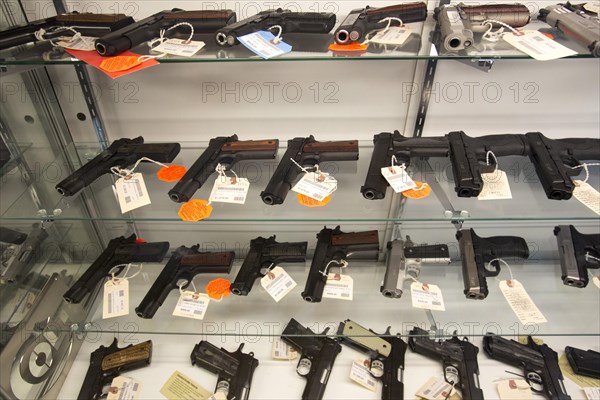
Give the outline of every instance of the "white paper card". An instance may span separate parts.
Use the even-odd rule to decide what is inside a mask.
[[[483,187],[478,196],[478,200],[489,200],[512,199],[511,191],[507,175],[504,171],[497,168],[494,172],[488,173],[482,173],[481,175],[483,183]]]
[[[538,308],[533,302],[523,286],[519,281],[513,279],[510,281],[504,280],[500,282],[500,288],[510,306],[522,324],[539,324],[547,322],[546,319]]]
[[[413,282],[411,285],[412,306],[416,308],[433,310],[438,311],[445,311],[445,307],[441,289],[436,285],[417,282]]]
[[[138,381],[128,377],[118,376],[112,380],[110,387],[108,391],[107,400],[138,400],[141,388],[141,383]]]
[[[111,279],[104,284],[103,303],[103,319],[104,319],[127,315],[129,314],[129,282],[127,279],[121,280],[116,280],[116,283]]]
[[[292,360],[298,357],[298,352],[294,348],[290,346],[278,337],[274,337],[272,347],[272,358],[280,360]]]
[[[244,204],[247,196],[250,184],[247,178],[223,177],[217,177],[214,184],[209,200],[211,202],[218,202],[238,204]]]
[[[406,42],[412,33],[412,30],[407,26],[397,27],[399,26],[393,26],[386,29],[380,31],[371,38],[369,42],[384,44],[401,46]]]
[[[207,400],[227,400],[227,396],[222,392],[218,392],[210,396]]]
[[[574,181],[576,186],[573,192],[573,196],[578,200],[594,212],[600,216],[600,192],[599,192],[586,182],[580,181]]]
[[[141,173],[134,173],[131,177],[118,179],[115,184],[117,195],[122,214],[135,209],[147,205],[151,203],[150,198],[145,185],[143,177]]]
[[[96,51],[95,45],[95,41],[99,38],[93,37],[82,36],[80,37],[67,37],[63,38],[55,44],[61,47],[69,49],[87,51]]]
[[[381,173],[388,182],[390,186],[396,193],[400,193],[407,190],[412,189],[417,187],[417,185],[411,178],[403,167],[399,166],[390,166],[388,167],[384,167],[381,169]]]
[[[261,280],[261,284],[262,286],[276,302],[278,302],[296,287],[296,283],[283,268],[277,266],[267,273]]]
[[[184,291],[180,296],[172,315],[188,318],[202,320],[204,317],[210,302],[210,297],[203,293],[196,293],[192,291]]]
[[[511,32],[506,33],[502,36],[504,40],[516,48],[537,60],[542,61],[552,60],[569,56],[576,55],[576,52],[560,44],[538,31],[529,30],[523,31],[523,35],[517,35]]]
[[[525,380],[521,379],[508,379],[499,382],[497,386],[498,393],[501,400],[527,400],[532,399],[532,393],[531,389],[529,385]]]
[[[417,390],[416,396],[429,400],[443,400],[447,399],[449,394],[451,390],[453,395],[450,399],[455,396],[457,392],[453,390],[451,385],[444,380],[443,377],[431,377],[422,387]]]
[[[292,191],[305,195],[316,200],[321,201],[334,192],[337,188],[337,179],[326,173],[319,173],[311,172],[304,175],[292,189]]]
[[[598,2],[589,2],[584,4],[584,9],[588,11],[596,14],[600,14],[600,3]]]
[[[354,381],[367,389],[371,391],[376,391],[377,387],[377,381],[373,377],[370,372],[369,364],[370,364],[369,360],[360,358],[353,361],[350,373],[350,379]]]
[[[583,388],[583,390],[588,400],[600,400],[600,387],[585,387],[587,388]]]
[[[329,273],[322,297],[327,298],[347,300],[353,300],[353,279],[348,275],[342,275],[333,273]]]
[[[180,56],[189,57],[193,56],[195,54],[205,46],[205,43],[201,41],[190,41],[179,39],[168,39],[151,50],[154,52],[163,53]]]

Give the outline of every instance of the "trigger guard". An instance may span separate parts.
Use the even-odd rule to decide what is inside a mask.
[[[544,390],[537,389],[531,384],[533,383],[539,385],[543,388],[543,382],[540,376],[540,375],[535,372],[526,372],[524,377],[532,392],[537,393],[545,393]]]
[[[486,272],[486,277],[493,277],[498,276],[501,271],[501,269],[499,261],[494,261],[491,263],[486,263],[485,274]],[[492,265],[490,266],[494,268],[494,270],[489,270],[486,265]]]

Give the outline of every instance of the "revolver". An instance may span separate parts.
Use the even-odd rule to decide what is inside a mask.
[[[122,373],[150,365],[152,354],[152,341],[148,341],[135,345],[130,345],[119,349],[117,345],[118,341],[115,337],[110,347],[101,346],[90,354],[90,365],[87,372],[81,389],[77,398],[79,400],[96,400],[104,397],[108,394],[103,392],[103,388]]]
[[[236,13],[231,10],[203,10],[186,11],[176,8],[157,13],[146,18],[105,35],[96,40],[95,45],[97,53],[102,56],[113,56],[130,49],[144,42],[159,37],[161,30],[168,30],[176,34],[184,34],[188,35],[191,31],[189,26],[183,25],[173,28],[177,24],[184,22],[192,25],[194,34],[201,33],[212,33],[225,26],[236,21]]]
[[[340,225],[334,229],[330,229],[325,226],[317,235],[317,243],[309,272],[304,291],[301,294],[305,301],[310,302],[321,302],[322,296],[327,278],[330,263],[340,263],[351,253],[365,251],[379,251],[379,240],[377,230],[345,233],[340,230]]]
[[[18,282],[26,275],[33,264],[34,257],[41,244],[48,236],[46,229],[39,223],[34,223],[28,235],[5,227],[0,227],[0,238],[2,253],[0,258],[1,264],[1,270],[0,281],[5,282],[10,284]]]
[[[486,278],[497,276],[500,272],[500,264],[498,260],[491,262],[492,271],[487,269],[487,264],[494,259],[509,258],[517,257],[526,260],[529,256],[529,250],[527,244],[523,238],[514,236],[498,236],[483,238],[476,235],[473,229],[464,229],[457,232],[456,237],[459,242],[459,246],[462,263],[462,269],[464,285],[464,293],[468,299],[475,299],[482,300],[486,298],[489,293]]]
[[[320,335],[316,335],[312,330],[303,326],[292,317],[281,336],[282,340],[299,351],[301,356],[296,368],[296,372],[307,379],[306,385],[302,395],[302,400],[321,400],[325,392],[327,383],[336,358],[341,351],[341,345],[335,340],[326,336],[328,328]]]
[[[227,396],[227,400],[247,400],[249,396],[253,374],[259,363],[252,352],[246,354],[242,352],[244,345],[243,342],[235,352],[230,352],[222,348],[220,349],[206,341],[200,341],[194,348],[191,354],[191,363],[218,375],[217,383],[215,393],[222,393]]]
[[[391,335],[389,326],[384,335],[380,335],[350,320],[346,320],[339,325],[337,334],[342,343],[356,350],[367,354],[370,358],[369,371],[374,378],[382,381],[383,385],[382,396],[382,400],[393,400],[404,399],[404,391],[403,378],[405,355],[407,347],[406,343],[399,337]]]
[[[142,318],[151,319],[172,290],[179,288],[184,289],[188,287],[196,275],[203,273],[229,273],[235,256],[235,252],[198,252],[199,245],[195,245],[190,248],[181,246],[174,251],[169,260],[152,286],[139,305],[135,310],[137,315]]]
[[[530,384],[541,385],[542,391],[532,386],[532,391],[543,395],[550,400],[570,400],[571,398],[567,393],[564,386],[562,373],[559,366],[557,353],[546,344],[538,345],[531,336],[527,336],[527,344],[522,344],[516,341],[506,339],[494,334],[487,333],[483,340],[483,347],[488,356],[499,361],[518,367],[522,368],[524,372],[524,379]]]
[[[161,262],[169,248],[169,242],[157,242],[147,243],[138,241],[135,234],[127,238],[123,236],[111,239],[106,248],[100,255],[63,296],[67,302],[77,304],[81,302],[85,296],[91,292],[101,280],[109,276],[114,268],[116,275],[120,274],[128,263],[139,262]]]
[[[588,268],[596,269],[600,267],[600,234],[582,234],[572,225],[559,225],[554,228],[554,234],[557,238],[562,273],[561,278],[565,285],[577,287],[581,288],[586,287],[589,282]]]
[[[358,141],[354,140],[346,141],[333,141],[317,142],[312,135],[306,138],[298,137],[288,141],[288,146],[286,151],[265,189],[260,195],[264,203],[268,205],[273,205],[282,204],[300,172],[296,163],[304,167],[311,167],[321,162],[332,161],[353,161],[358,160]]]
[[[341,45],[357,42],[362,42],[370,31],[377,29],[381,29],[386,26],[386,22],[381,20],[388,18],[398,18],[404,23],[408,23],[425,21],[427,17],[427,5],[423,2],[413,2],[394,5],[378,8],[368,6],[364,8],[353,9],[349,14],[342,22],[335,32],[335,41]]]
[[[275,10],[262,11],[255,15],[245,19],[228,25],[218,30],[215,36],[216,43],[221,46],[232,46],[239,43],[238,38],[245,35],[270,28],[274,26],[281,26],[281,34],[290,33],[311,33],[326,34],[332,30],[336,22],[336,15],[332,13],[319,12],[294,12],[279,8]]]
[[[250,249],[234,281],[230,287],[232,293],[241,296],[247,296],[251,290],[256,279],[265,276],[261,271],[275,266],[283,262],[306,262],[307,242],[293,242],[279,243],[275,241],[276,236],[272,236],[268,238],[259,237],[250,241]]]
[[[559,30],[579,43],[588,49],[594,57],[600,57],[600,22],[597,15],[593,16],[588,14],[577,7],[568,2],[565,4],[551,5],[541,9],[538,15],[538,19]]]
[[[571,367],[576,374],[590,377],[600,379],[600,353],[592,350],[583,350],[568,346],[565,349],[565,353]]]
[[[175,202],[185,202],[189,201],[196,191],[200,189],[219,164],[229,169],[237,162],[243,160],[274,159],[277,153],[279,139],[273,139],[257,141],[252,140],[246,141],[239,141],[237,135],[227,137],[217,137],[210,140],[207,148],[175,186],[168,193],[170,198]]]
[[[390,298],[400,298],[403,292],[402,288],[404,281],[413,281],[417,279],[420,273],[422,263],[450,263],[448,246],[443,244],[437,245],[427,245],[415,246],[410,238],[407,234],[406,240],[398,239],[388,242],[387,247],[389,251],[386,264],[386,270],[383,282],[380,290],[383,296]]]
[[[484,400],[483,392],[479,385],[479,371],[477,359],[478,347],[469,342],[466,337],[462,341],[454,334],[452,338],[439,342],[429,338],[429,332],[415,326],[409,333],[408,344],[412,351],[427,357],[441,360],[443,365],[445,381],[454,387],[458,385],[461,391],[462,399],[477,400]]]
[[[71,196],[78,192],[89,185],[101,176],[111,172],[111,167],[120,167],[124,168],[133,164],[144,156],[160,163],[169,163],[176,157],[180,150],[180,143],[162,143],[144,144],[144,139],[142,136],[132,139],[125,138],[116,140],[106,149],[65,179],[56,185],[57,191],[64,196]]]

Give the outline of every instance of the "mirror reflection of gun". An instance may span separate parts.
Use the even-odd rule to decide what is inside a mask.
[[[295,371],[308,380],[302,395],[302,400],[321,400],[324,395],[329,377],[337,356],[341,351],[341,346],[335,339],[325,336],[329,330],[327,328],[321,335],[317,335],[311,330],[303,326],[292,317],[281,336],[282,340],[299,351],[301,355]]]
[[[595,269],[600,268],[600,234],[582,234],[572,225],[562,225],[554,227],[554,233],[557,238],[558,247],[561,264],[561,278],[565,285],[582,288],[587,286],[589,279],[588,269]]]
[[[592,350],[583,350],[568,346],[564,348],[566,356],[573,370],[576,374],[590,377],[600,379],[600,353]]]
[[[332,13],[302,12],[294,12],[280,8],[275,10],[262,11],[255,15],[245,19],[228,25],[216,32],[215,39],[217,43],[222,46],[232,46],[238,44],[238,38],[251,33],[267,29],[278,24],[282,29],[282,34],[290,32],[327,34],[335,26],[336,20],[336,15]]]
[[[203,33],[212,33],[228,24],[236,21],[236,13],[231,10],[203,10],[186,11],[175,8],[171,10],[166,10],[150,16],[142,20],[99,38],[95,43],[96,49],[99,55],[104,56],[113,56],[130,49],[142,43],[159,37],[161,30],[166,30],[178,24],[183,22],[191,24],[194,29],[194,34]],[[183,34],[188,35],[191,31],[189,26],[182,25],[168,31],[171,34]]]
[[[189,201],[196,191],[202,187],[202,186],[214,172],[218,164],[220,164],[227,169],[231,169],[233,165],[240,161],[245,160],[274,159],[277,153],[279,141],[276,139],[239,141],[237,135],[227,137],[217,137],[210,140],[207,148],[188,170],[180,180],[168,193],[171,199],[175,202],[185,202]]]
[[[246,354],[242,352],[244,345],[243,342],[235,352],[230,352],[222,348],[220,349],[206,341],[200,341],[194,348],[191,354],[191,359],[192,365],[196,365],[210,372],[218,375],[217,383],[215,393],[222,393],[226,396],[228,400],[247,400],[249,396],[253,374],[259,363],[252,352]]]
[[[144,144],[144,139],[142,136],[132,139],[125,138],[114,141],[110,146],[55,186],[58,192],[64,196],[71,196],[92,183],[101,176],[111,172],[111,167],[118,167],[125,168],[132,165],[144,156],[160,163],[169,163],[176,157],[180,150],[180,143],[160,143]]]
[[[390,335],[390,328],[382,335],[377,334],[350,320],[346,320],[339,325],[337,334],[342,343],[368,355],[370,359],[369,370],[371,375],[376,379],[381,380],[383,385],[382,394],[382,400],[395,400],[404,399],[404,392],[403,378],[405,354],[407,348],[406,344],[400,337]]]
[[[135,345],[130,345],[123,348],[118,348],[117,343],[117,337],[109,347],[101,346],[90,355],[90,365],[87,372],[80,392],[77,398],[79,400],[97,400],[107,395],[103,392],[103,388],[111,383],[113,379],[117,377],[122,373],[150,365],[152,354],[152,341],[148,341]]]
[[[557,353],[546,344],[538,345],[531,336],[527,337],[527,344],[522,344],[516,341],[506,339],[494,334],[488,333],[483,339],[483,347],[488,356],[497,360],[523,369],[523,377],[530,385],[534,391],[544,395],[548,400],[571,400],[571,398],[567,393],[563,381],[563,377],[559,366]],[[537,390],[536,386],[541,386],[541,390]]]
[[[443,367],[445,381],[454,387],[458,387],[461,390],[462,398],[472,400],[484,400],[483,392],[479,385],[479,371],[477,359],[479,348],[465,339],[461,340],[455,335],[450,339],[439,342],[429,338],[429,332],[420,328],[416,327],[409,332],[408,344],[412,351],[425,356],[429,358],[441,360]]]
[[[0,242],[9,244],[2,253],[1,259],[2,265],[0,279],[2,282],[11,283],[19,282],[22,278],[26,276],[33,265],[35,256],[39,256],[38,251],[42,243],[48,236],[46,229],[39,223],[32,224],[32,229],[27,235],[4,227],[0,227]]]
[[[596,57],[600,57],[600,20],[597,15],[593,16],[581,10],[576,6],[568,3],[548,6],[539,11],[538,19],[547,23],[551,26],[558,29],[588,49]]]

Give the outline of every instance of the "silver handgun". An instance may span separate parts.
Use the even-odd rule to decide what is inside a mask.
[[[48,237],[48,232],[38,223],[34,223],[30,234],[25,234],[3,227],[0,233],[0,240],[3,244],[0,259],[0,281],[8,283],[16,283],[29,272],[36,251],[44,240]]]
[[[592,54],[596,57],[600,57],[600,20],[597,15],[594,16],[587,13],[574,5],[569,3],[565,4],[552,5],[540,10],[538,17],[541,20],[558,29],[565,34],[589,49]]]

